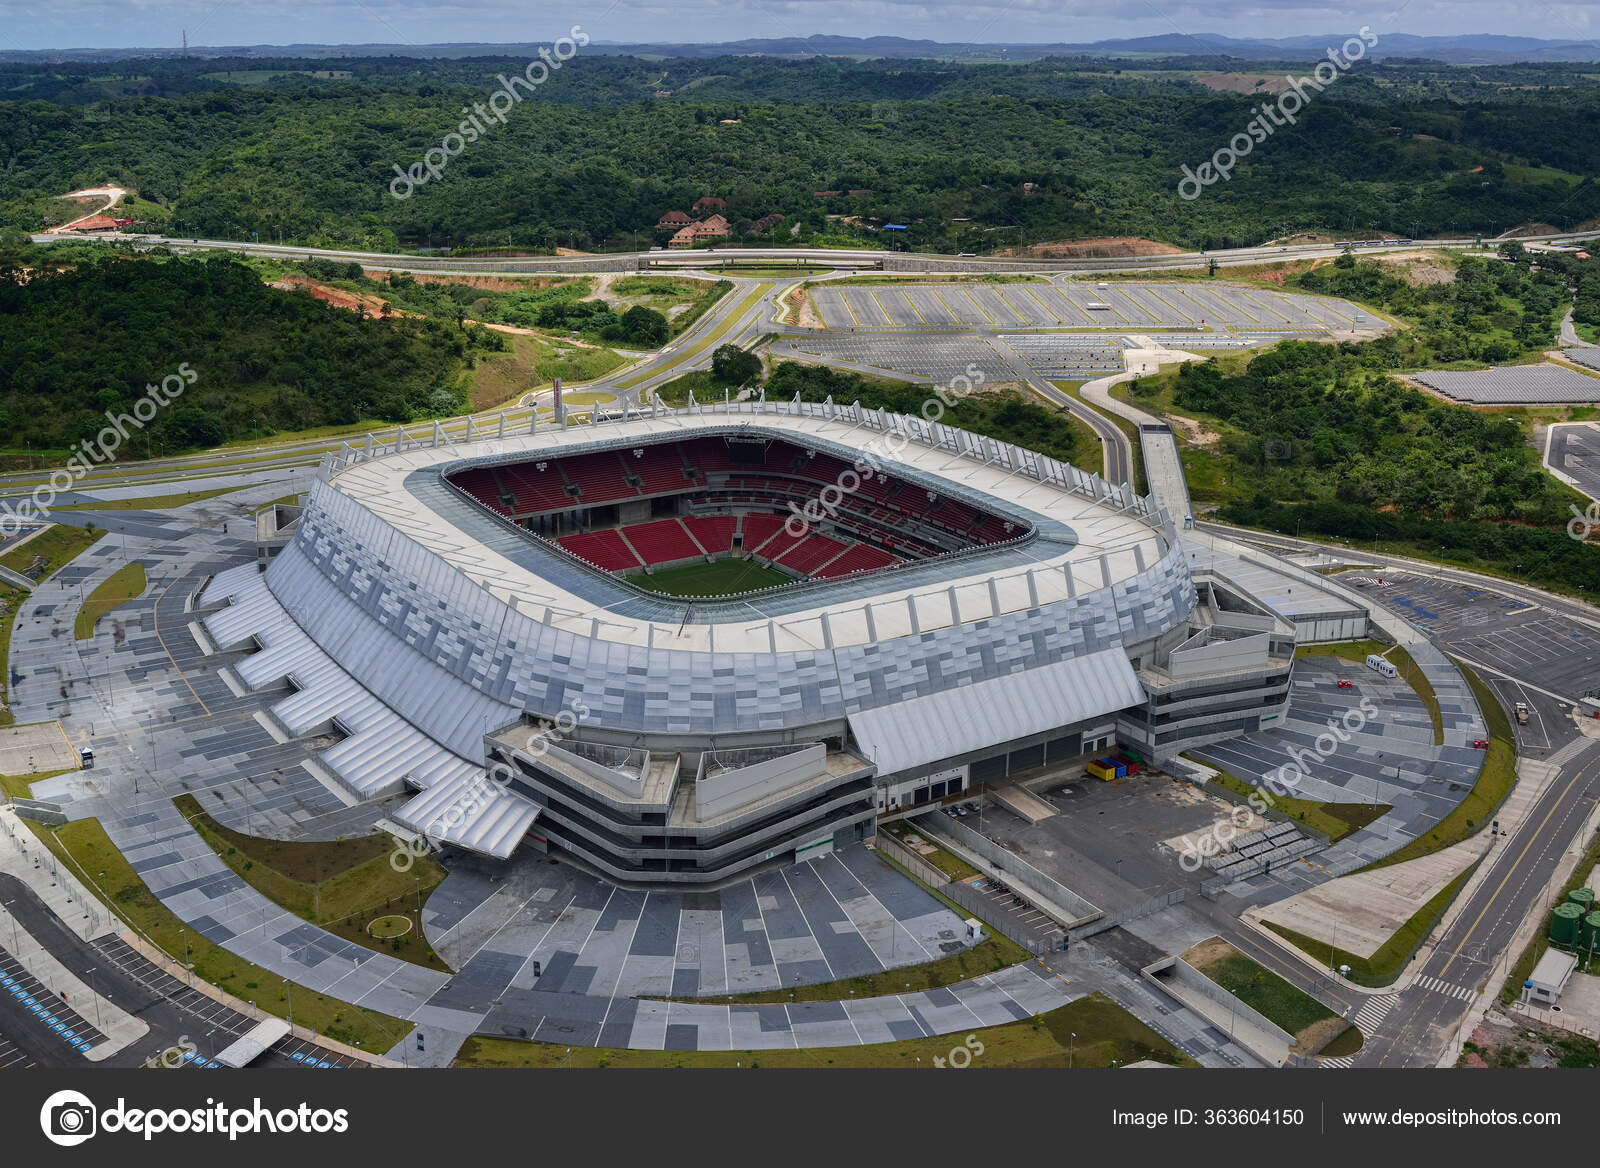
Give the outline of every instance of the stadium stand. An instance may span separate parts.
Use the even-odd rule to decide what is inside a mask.
[[[614,528],[560,537],[556,542],[562,547],[597,567],[609,571],[628,570],[643,566],[639,558]]]

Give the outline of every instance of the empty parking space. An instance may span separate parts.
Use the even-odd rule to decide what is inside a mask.
[[[23,1050],[17,1046],[4,1034],[0,1032],[0,1071],[13,1070],[24,1070],[36,1065],[32,1058]]]

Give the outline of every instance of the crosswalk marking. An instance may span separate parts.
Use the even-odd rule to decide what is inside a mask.
[[[1353,1017],[1352,1021],[1364,1032],[1374,1030],[1398,1000],[1393,994],[1370,999]]]
[[[1334,1058],[1320,1059],[1317,1063],[1318,1067],[1336,1069],[1346,1069],[1352,1066],[1355,1055],[1348,1055]]]
[[[1468,1001],[1475,996],[1473,991],[1469,988],[1451,984],[1430,975],[1422,975],[1417,978],[1417,984],[1429,990],[1441,993],[1459,1000]]]

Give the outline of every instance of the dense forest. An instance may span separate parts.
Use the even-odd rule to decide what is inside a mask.
[[[634,248],[658,241],[657,219],[708,194],[723,198],[736,236],[773,211],[786,219],[759,238],[769,242],[882,241],[882,222],[908,225],[899,246],[982,252],[1029,241],[1131,235],[1208,248],[1257,242],[1299,229],[1414,236],[1497,231],[1536,221],[1567,228],[1600,216],[1600,190],[1592,180],[1600,150],[1600,87],[1578,68],[1551,66],[1449,73],[1440,66],[1364,65],[1338,82],[1195,201],[1179,196],[1180,165],[1196,166],[1245,127],[1268,90],[1236,94],[1208,90],[1195,78],[1225,61],[1120,62],[1052,61],[1007,65],[732,58],[657,61],[581,54],[405,200],[389,194],[396,168],[414,165],[524,61],[367,58],[345,61],[158,62],[5,67],[11,101],[0,103],[0,224],[33,229],[66,213],[56,194],[109,181],[137,191],[139,220],[178,235],[368,247]],[[308,76],[314,70],[346,70],[349,78]]]
[[[60,451],[104,428],[108,411],[122,414],[183,362],[194,370],[198,380],[138,434],[131,453],[148,455],[322,425],[351,425],[365,420],[402,421],[461,412],[468,370],[480,352],[500,351],[505,343],[500,335],[466,324],[408,317],[377,319],[330,306],[307,295],[269,288],[251,268],[229,258],[153,261],[111,257],[56,271],[0,268],[0,433],[8,450]]]

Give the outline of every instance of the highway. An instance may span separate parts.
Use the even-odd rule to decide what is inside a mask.
[[[634,270],[645,265],[700,267],[711,257],[720,263],[803,262],[851,266],[872,265],[900,271],[997,272],[1055,271],[1094,273],[1145,272],[1202,267],[1214,262],[1223,267],[1331,256],[1345,250],[1346,243],[1273,245],[1149,256],[1055,260],[965,257],[871,249],[779,248],[708,248],[686,252],[660,250],[607,253],[570,257],[495,258],[429,257],[393,253],[330,249],[268,243],[111,233],[97,238],[125,241],[139,248],[164,247],[177,252],[225,249],[239,254],[298,259],[316,258],[358,263],[371,270],[449,274],[581,273],[585,271]],[[1428,248],[1453,249],[1473,247],[1475,238],[1409,240],[1353,247],[1360,253]],[[1600,238],[1600,230],[1516,237],[1522,243],[1565,243]],[[79,237],[41,234],[32,236],[35,243],[54,243]],[[1484,239],[1485,245],[1506,241],[1504,236]]]

